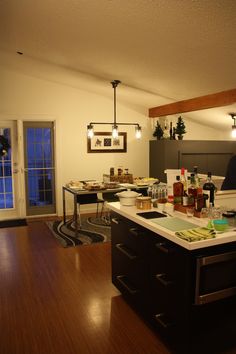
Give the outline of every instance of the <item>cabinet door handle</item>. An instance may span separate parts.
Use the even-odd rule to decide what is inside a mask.
[[[173,285],[173,281],[165,279],[167,278],[167,277],[165,273],[159,273],[161,274],[156,274],[155,276],[158,281],[163,285],[167,287],[171,285],[172,283]]]
[[[122,285],[131,295],[134,295],[139,291],[133,287],[129,284],[127,284],[127,278],[123,275],[118,276],[116,277],[117,279]]]
[[[119,219],[117,218],[112,218],[111,221],[116,224],[119,224]]]
[[[121,244],[117,244],[114,246],[126,256],[130,259],[133,260],[137,258],[137,257],[133,252],[133,255],[129,249],[127,249],[127,248],[124,244],[120,243]]]
[[[168,247],[166,243],[162,242],[157,243],[155,244],[156,248],[157,248],[163,252],[167,254],[171,252],[171,251]]]
[[[155,317],[156,321],[164,328],[166,329],[172,326],[172,323],[169,321],[168,320],[165,314],[163,313],[158,313],[160,314],[156,314]]]

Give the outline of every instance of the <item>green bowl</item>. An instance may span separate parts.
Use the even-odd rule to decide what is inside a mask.
[[[229,222],[225,219],[217,219],[212,221],[214,226],[214,228],[216,231],[220,231],[222,232],[227,230],[229,226],[228,223]]]

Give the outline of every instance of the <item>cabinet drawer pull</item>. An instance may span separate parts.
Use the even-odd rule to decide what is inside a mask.
[[[139,232],[140,231],[136,228],[130,228],[129,231],[130,233],[136,236],[138,236]]]
[[[117,279],[122,285],[131,295],[135,295],[138,291],[138,290],[134,288],[131,284],[127,284],[127,278],[123,275],[118,276],[116,277]]]
[[[172,326],[172,324],[168,319],[164,313],[158,313],[160,314],[156,314],[155,317],[156,321],[164,328],[166,329]]]
[[[157,243],[155,244],[156,248],[157,248],[163,252],[167,254],[171,252],[171,251],[168,247],[166,243],[162,242]]]
[[[158,281],[163,285],[167,287],[171,285],[172,283],[173,285],[173,281],[165,279],[167,278],[167,277],[165,273],[159,273],[161,274],[156,274],[155,276]]]
[[[133,260],[137,258],[137,256],[133,253],[131,253],[132,251],[128,249],[127,248],[124,244],[120,243],[121,244],[117,244],[114,246],[126,256],[130,259]]]
[[[111,221],[116,224],[119,224],[119,219],[115,218],[112,218]]]

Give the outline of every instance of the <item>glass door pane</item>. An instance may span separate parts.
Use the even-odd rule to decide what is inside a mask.
[[[26,192],[26,205],[27,215],[32,215],[53,214],[56,212],[55,203],[55,178],[54,155],[54,135],[53,122],[25,122],[24,125],[25,160],[25,170]]]
[[[12,164],[11,151],[11,147],[4,155],[4,148],[7,142],[11,145],[11,132],[10,128],[0,128],[0,210],[13,209],[14,207],[14,202],[13,185]]]

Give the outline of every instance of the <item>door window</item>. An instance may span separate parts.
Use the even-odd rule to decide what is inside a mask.
[[[25,159],[25,170],[26,192],[26,202],[27,215],[38,215],[55,213],[55,179],[54,156],[54,137],[53,122],[25,122],[24,125]]]
[[[12,165],[11,152],[11,148],[9,148],[6,154],[2,156],[0,156],[0,209],[10,209],[14,208],[13,186]],[[0,136],[3,136],[5,141],[5,139],[11,144],[10,128],[1,128],[0,131]],[[0,150],[1,152],[3,147],[5,146],[0,143]]]

